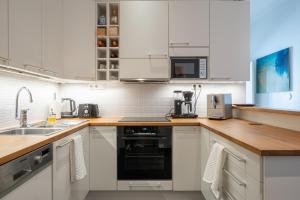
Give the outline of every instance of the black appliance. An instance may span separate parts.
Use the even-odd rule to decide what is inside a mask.
[[[99,117],[99,109],[97,104],[79,104],[78,113],[78,117],[81,118],[95,118]]]
[[[118,127],[117,132],[118,166],[118,180],[172,180],[172,126],[125,126],[123,127]]]
[[[207,57],[172,57],[171,60],[171,78],[174,79],[207,79]]]
[[[171,118],[196,118],[199,116],[193,112],[193,108],[192,97],[194,96],[194,92],[190,91],[177,91],[179,90],[173,92],[177,95],[176,96],[174,102],[174,112],[171,116],[173,117]],[[183,112],[183,104],[185,107],[185,112]],[[183,100],[180,96],[181,93],[183,97]]]
[[[118,121],[121,122],[169,122],[170,120],[168,118],[164,117],[125,117],[120,120]]]

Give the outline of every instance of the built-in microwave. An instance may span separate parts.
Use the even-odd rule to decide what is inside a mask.
[[[207,79],[207,57],[171,57],[171,78],[174,79]]]

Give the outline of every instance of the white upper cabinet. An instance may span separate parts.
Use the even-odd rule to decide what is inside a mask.
[[[209,0],[176,0],[174,1],[169,1],[169,47],[209,47]]]
[[[210,79],[215,80],[246,81],[250,80],[250,35],[250,3],[247,1],[211,1],[210,8]]]
[[[94,0],[63,0],[64,2],[63,9],[64,7],[64,29],[63,31],[64,35],[63,40],[64,38],[64,73],[63,78],[82,80],[95,80],[96,76],[95,63],[96,58],[95,47],[95,36],[96,30],[95,26],[96,22],[95,23],[96,18],[95,13],[96,13],[95,2]]]
[[[42,4],[43,4],[41,0],[9,0],[9,53],[11,61],[10,64],[15,67],[24,68],[28,69],[28,70],[40,72],[42,68]]]
[[[63,13],[63,0],[43,0],[43,49],[42,54],[43,52],[43,67],[45,70],[45,74],[53,76],[61,76],[63,71]]]
[[[8,0],[0,0],[0,64],[8,64],[8,56],[9,58],[8,51],[8,12]]]
[[[159,58],[159,59],[168,57],[168,1],[121,1],[120,4],[120,58]]]

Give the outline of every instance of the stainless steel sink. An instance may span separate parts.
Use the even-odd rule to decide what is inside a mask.
[[[63,129],[74,126],[78,125],[82,123],[87,122],[87,120],[61,120],[60,122],[60,120],[56,123],[52,124],[45,121],[43,122],[38,123],[33,125],[33,127],[40,128],[63,128]]]
[[[63,128],[15,128],[17,129],[12,129],[0,132],[0,135],[35,135],[48,136],[63,130]]]

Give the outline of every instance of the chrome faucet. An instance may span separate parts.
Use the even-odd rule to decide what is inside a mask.
[[[19,115],[18,111],[19,109],[19,96],[22,90],[28,91],[27,92],[29,95],[29,99],[31,104],[33,101],[32,95],[29,89],[25,87],[21,87],[17,93],[16,98],[15,116],[15,120],[16,119],[20,121],[20,127],[24,127],[23,128],[28,126],[27,123],[27,117],[28,109],[22,109],[20,112],[20,118]]]

